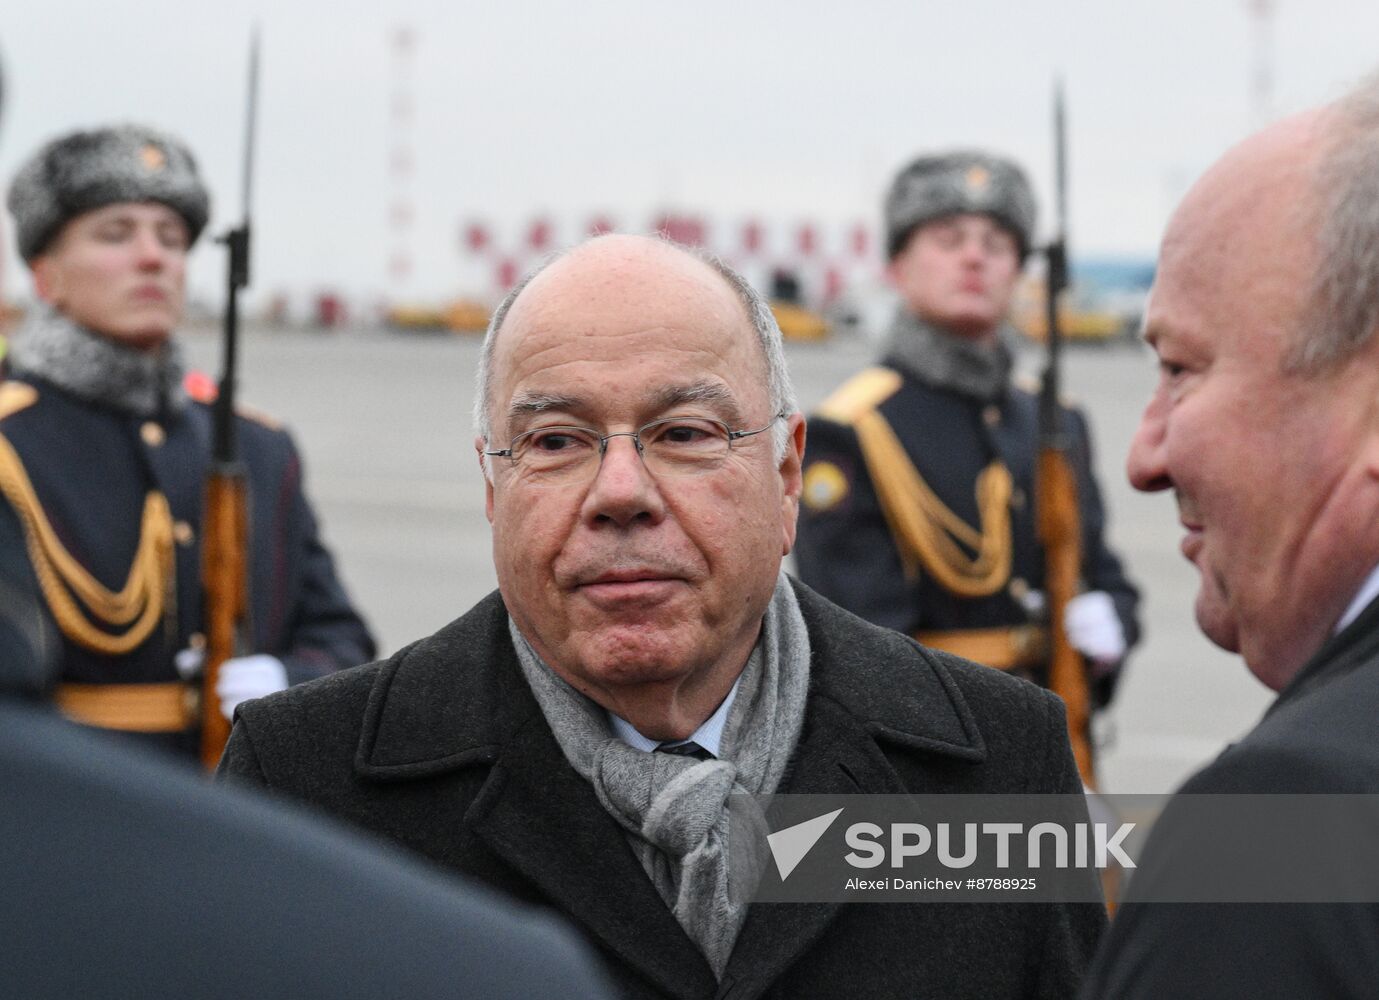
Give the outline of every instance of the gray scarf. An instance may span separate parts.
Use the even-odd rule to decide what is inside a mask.
[[[999,328],[993,342],[981,343],[946,332],[901,308],[897,312],[883,343],[883,357],[919,380],[939,388],[948,389],[984,402],[994,402],[1002,396],[1009,380],[1013,363],[1010,342],[1015,333],[1008,323]]]
[[[761,635],[744,669],[723,733],[720,759],[705,760],[634,749],[613,734],[606,711],[562,680],[543,663],[510,619],[509,628],[526,678],[569,763],[592,784],[602,806],[624,827],[637,858],[679,923],[704,954],[717,977],[722,976],[747,910],[747,898],[755,885],[750,865],[740,866],[745,854],[735,850],[733,866],[729,865],[727,802],[730,794],[765,795],[775,792],[799,737],[804,715],[809,675],[809,639],[791,584],[782,572],[763,620]],[[729,867],[738,883],[729,885]],[[742,886],[740,874],[754,882]]]
[[[182,412],[188,401],[182,382],[185,368],[179,344],[171,338],[154,351],[140,351],[84,328],[46,303],[35,304],[13,337],[7,360],[13,374],[37,377],[85,401],[118,409],[145,418]]]

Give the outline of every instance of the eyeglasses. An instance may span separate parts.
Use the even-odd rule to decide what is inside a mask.
[[[486,456],[508,458],[512,464],[532,473],[550,477],[586,474],[599,467],[611,439],[618,437],[631,437],[647,470],[655,476],[693,475],[714,469],[730,454],[733,442],[763,433],[786,416],[782,413],[775,415],[767,425],[753,430],[733,430],[717,419],[692,416],[674,416],[652,421],[633,431],[603,435],[590,428],[564,425],[540,427],[517,435],[506,449],[483,451]]]

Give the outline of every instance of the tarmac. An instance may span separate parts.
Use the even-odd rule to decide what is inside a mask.
[[[307,486],[347,586],[387,654],[455,619],[495,586],[482,478],[474,452],[470,413],[480,338],[446,333],[416,334],[359,328],[330,333],[263,329],[246,332],[240,350],[240,400],[277,417],[292,430],[304,454]],[[1157,376],[1152,355],[1140,345],[1120,344],[1069,349],[1063,386],[1090,414],[1111,541],[1142,590],[1145,639],[1133,653],[1114,705],[1097,719],[1100,788],[1117,794],[1168,792],[1253,725],[1273,697],[1234,656],[1212,646],[1197,632],[1192,615],[1197,573],[1179,554],[1180,531],[1171,497],[1134,493],[1124,478],[1124,460],[1139,414]],[[862,338],[844,338],[820,344],[787,344],[787,354],[798,395],[807,412],[849,373],[871,362],[875,347]],[[192,364],[211,375],[220,374],[219,338],[210,330],[188,335],[186,344]],[[1038,355],[1030,354],[1021,367],[1037,367]]]

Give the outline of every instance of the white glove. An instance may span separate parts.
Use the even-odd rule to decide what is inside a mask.
[[[221,665],[216,685],[216,694],[219,700],[222,714],[228,719],[232,719],[235,708],[242,702],[271,694],[284,689],[288,686],[285,667],[278,658],[266,654],[257,654],[227,660]]]
[[[1070,643],[1087,657],[1103,667],[1112,666],[1123,657],[1127,648],[1124,632],[1110,595],[1100,590],[1081,594],[1071,599],[1065,609],[1064,624]]]

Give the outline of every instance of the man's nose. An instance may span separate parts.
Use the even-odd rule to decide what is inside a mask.
[[[1171,488],[1172,482],[1167,467],[1165,451],[1166,424],[1161,397],[1157,393],[1146,406],[1132,440],[1127,459],[1127,476],[1132,486],[1140,491],[1153,492]]]
[[[594,523],[610,523],[626,527],[638,522],[653,524],[664,518],[665,506],[658,485],[645,465],[634,438],[620,434],[609,438],[584,504],[585,517]]]
[[[169,255],[169,251],[157,234],[151,230],[138,230],[133,236],[138,263],[145,269],[160,268],[166,265]]]
[[[986,248],[982,239],[976,236],[971,236],[963,239],[960,245],[960,258],[964,263],[974,266],[985,263],[988,256]]]

